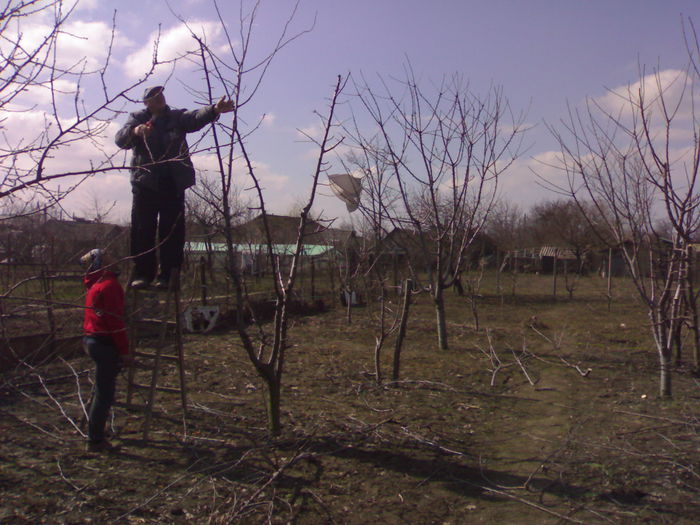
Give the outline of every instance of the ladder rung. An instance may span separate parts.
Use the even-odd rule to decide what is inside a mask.
[[[184,371],[184,359],[180,327],[181,301],[179,286],[179,270],[173,274],[172,288],[158,298],[155,293],[141,295],[137,293],[130,295],[132,316],[129,333],[134,345],[136,361],[134,368],[129,371],[127,397],[129,403],[122,406],[145,411],[145,419],[143,429],[143,439],[147,440],[152,415],[156,415],[154,391],[179,394],[182,401],[183,416],[187,411],[186,391]],[[170,386],[159,386],[157,382],[162,381],[158,372],[164,366],[159,362],[161,357],[170,369],[174,363],[179,370],[179,377],[170,379],[167,383],[171,385],[179,384],[179,388]],[[135,390],[150,392],[148,404],[143,405],[130,403]],[[136,383],[136,372],[140,369],[141,381],[148,384]],[[161,290],[144,290],[153,292]],[[145,375],[151,375],[149,380]]]
[[[156,386],[156,390],[166,392],[175,393],[179,393],[182,391],[178,388],[160,386]],[[131,387],[141,389],[150,390],[152,386],[148,385],[144,385],[136,383],[132,383]]]

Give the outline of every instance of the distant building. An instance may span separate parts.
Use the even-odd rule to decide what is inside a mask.
[[[261,214],[251,220],[232,228],[232,235],[235,242],[239,244],[251,243],[256,244],[264,244],[268,242],[265,226],[266,220],[271,236],[270,241],[274,244],[290,244],[295,243],[298,235],[300,221],[299,217],[268,214],[265,217]],[[328,229],[322,224],[314,220],[309,220],[305,226],[303,243],[308,244],[324,244],[324,234]]]
[[[526,248],[508,251],[501,263],[501,271],[506,270],[515,271],[521,273],[530,272],[549,273],[553,273],[555,266],[555,260],[557,265],[557,271],[564,271],[565,267],[568,271],[577,272],[580,270],[579,265],[579,258],[571,248],[551,246],[542,246],[533,248]]]
[[[36,264],[43,263],[53,265],[76,264],[82,254],[95,247],[108,248],[118,257],[127,254],[128,239],[128,227],[113,224],[96,223],[80,219],[73,220],[45,219],[40,214],[25,217],[9,218],[0,222],[0,261],[22,264]]]

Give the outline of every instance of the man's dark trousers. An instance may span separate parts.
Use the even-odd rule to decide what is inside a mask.
[[[85,336],[84,341],[85,347],[90,356],[96,363],[95,388],[93,399],[89,414],[88,437],[93,444],[103,441],[105,437],[105,428],[110,409],[114,401],[117,375],[120,369],[120,360],[118,350],[109,337],[93,336]]]
[[[184,213],[185,209],[184,192],[179,192],[170,186],[157,191],[134,184],[132,186],[133,199],[131,221],[131,254],[135,259],[135,278],[142,278],[148,281],[155,279],[157,268],[156,241],[156,232],[158,237],[160,268],[160,276],[166,279],[170,278],[172,270],[182,266],[185,235],[185,224]]]

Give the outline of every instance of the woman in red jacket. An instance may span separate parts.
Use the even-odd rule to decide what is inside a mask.
[[[89,451],[99,451],[111,449],[111,445],[105,438],[105,426],[114,399],[117,375],[123,365],[130,365],[133,359],[130,353],[124,319],[124,291],[118,280],[117,272],[109,268],[115,263],[114,259],[102,249],[94,249],[83,256],[80,261],[89,267],[83,281],[87,289],[84,322],[84,345],[87,351],[96,364],[95,391],[89,415],[88,437],[89,441],[87,447]]]

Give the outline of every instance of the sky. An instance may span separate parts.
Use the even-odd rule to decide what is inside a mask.
[[[278,52],[253,100],[242,114],[248,124],[264,119],[248,145],[264,187],[266,201],[272,213],[288,213],[307,197],[317,150],[301,136],[299,129],[313,133],[319,127],[316,112],[325,113],[337,75],[363,76],[371,82],[401,76],[408,62],[422,82],[437,83],[445,76],[457,73],[466,78],[473,93],[485,94],[491,85],[501,86],[514,112],[524,112],[528,128],[520,157],[504,175],[501,186],[502,197],[525,209],[539,202],[557,197],[538,184],[535,172],[548,176],[542,162],[556,153],[557,145],[546,125],[557,126],[567,113],[567,105],[581,108],[587,97],[600,100],[640,79],[640,68],[676,71],[688,62],[680,20],[690,17],[700,25],[700,0],[435,0],[301,0],[289,29],[292,34],[308,30]],[[171,59],[194,47],[182,23],[183,19],[217,49],[225,40],[212,0],[148,1],[123,0],[119,2],[80,0],[70,20],[70,34],[81,38],[65,39],[58,50],[67,61],[81,57],[94,66],[105,59],[113,20],[116,30],[107,78],[108,88],[116,93],[138,82],[150,66],[154,38],[160,33],[159,57]],[[117,202],[108,219],[128,223],[131,196],[128,171],[93,176],[81,184],[63,203],[66,211],[89,216],[95,199],[102,205]],[[189,62],[179,61],[175,67],[160,68],[145,85],[165,84],[167,101],[172,107],[197,108],[191,89],[204,87],[202,76]],[[253,30],[252,50],[258,56],[269,51],[295,5],[289,0],[262,0]],[[126,113],[140,108],[141,85],[130,91],[132,101],[122,100],[116,109],[123,111],[105,130],[104,148],[116,150],[111,137],[126,119]],[[348,216],[343,204],[323,185],[314,211],[344,221]],[[236,37],[240,3],[228,0],[219,2],[221,16]],[[90,146],[77,145],[63,162],[76,165],[90,158]],[[194,158],[197,168],[209,167],[211,159],[204,154]],[[28,122],[8,127],[8,132],[21,134],[32,123]],[[81,95],[89,104],[99,93],[87,89]],[[331,158],[330,173],[339,172],[341,165]],[[32,22],[38,32],[42,21]],[[253,3],[243,2],[245,12]]]

